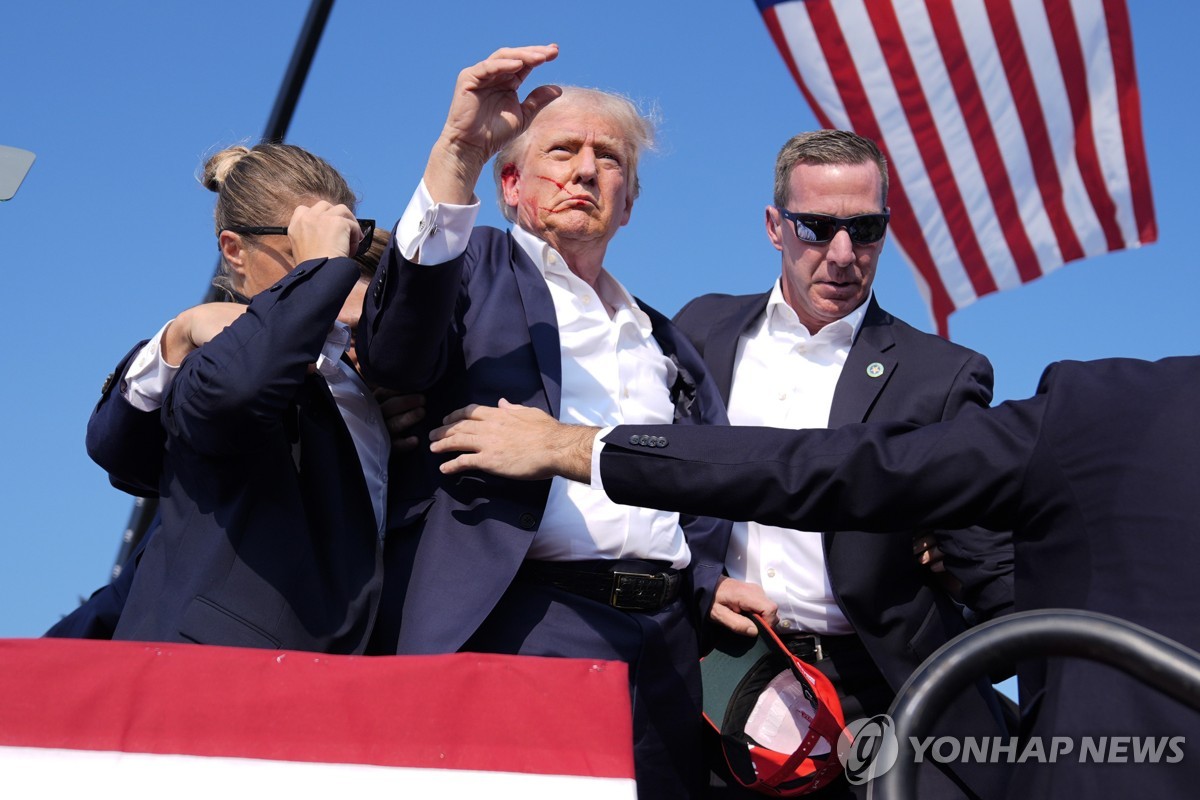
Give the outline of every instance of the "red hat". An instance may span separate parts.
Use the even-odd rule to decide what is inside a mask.
[[[836,749],[844,725],[843,712],[833,685],[822,673],[795,657],[759,615],[748,614],[760,631],[757,637],[726,635],[701,662],[706,728],[724,759],[729,777],[744,787],[769,796],[785,797],[798,796],[825,787],[843,771]]]

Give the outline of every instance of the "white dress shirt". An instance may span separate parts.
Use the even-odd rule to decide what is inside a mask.
[[[777,280],[761,319],[741,336],[736,355],[728,408],[731,424],[795,428],[827,428],[835,389],[866,309],[866,302],[848,315],[811,335],[785,300]],[[853,629],[836,602],[827,574],[821,533],[800,531],[749,522],[738,522],[733,525],[725,569],[732,578],[761,585],[779,607],[780,625],[783,629],[833,635],[853,633]]]
[[[380,408],[371,391],[355,370],[341,358],[350,343],[350,330],[345,324],[335,321],[316,363],[317,369],[325,379],[341,416],[353,440],[372,503],[379,535],[383,537],[386,527],[388,464],[391,442]],[[167,363],[162,356],[162,338],[166,330],[166,325],[131,359],[121,390],[128,402],[140,411],[155,411],[161,408],[163,397],[180,366]]]
[[[555,308],[562,358],[562,394],[558,419],[563,422],[603,426],[627,423],[672,423],[674,410],[669,391],[678,371],[653,338],[650,320],[630,295],[608,272],[602,270],[595,289],[571,272],[559,252],[532,234],[514,225],[512,237],[542,273]],[[620,559],[625,558],[661,560],[683,569],[690,562],[690,552],[676,513],[614,504],[601,490],[555,477],[552,483],[544,514],[528,554],[530,558],[546,560]],[[449,260],[464,252],[479,204],[464,206],[434,203],[422,182],[397,227],[397,245],[406,258],[420,264],[438,264]]]

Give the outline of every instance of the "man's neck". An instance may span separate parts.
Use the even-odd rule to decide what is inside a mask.
[[[607,247],[607,242],[565,240],[553,238],[545,239],[562,257],[570,271],[584,281],[595,290],[600,275],[603,270],[603,262]]]

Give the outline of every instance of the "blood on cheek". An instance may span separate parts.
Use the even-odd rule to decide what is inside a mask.
[[[537,176],[539,179],[547,181],[553,184],[561,191],[565,191],[565,184],[559,182],[547,176]],[[544,207],[537,207],[548,214],[553,214],[566,209],[561,209],[550,207]]]

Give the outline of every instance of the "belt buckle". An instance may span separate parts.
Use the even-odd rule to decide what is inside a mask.
[[[637,573],[613,572],[613,587],[609,602],[611,606],[620,610],[648,610],[661,607],[666,596],[667,590],[667,581],[665,575],[648,575]],[[659,596],[652,607],[645,598],[641,598],[639,602],[625,603],[618,597],[624,584],[634,583],[638,580],[645,581],[660,581],[660,587]]]
[[[818,634],[800,634],[795,637],[797,643],[805,641],[810,642],[812,649],[811,658],[814,663],[823,659],[824,657],[821,641],[821,638]]]

